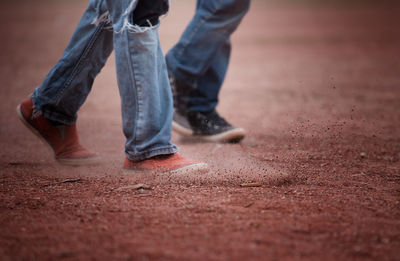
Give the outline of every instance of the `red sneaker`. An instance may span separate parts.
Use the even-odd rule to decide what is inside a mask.
[[[17,113],[20,119],[29,130],[47,144],[53,153],[55,158],[59,163],[67,165],[84,165],[96,163],[101,159],[96,154],[92,153],[82,146],[79,142],[76,125],[63,125],[55,126],[47,119],[41,115],[33,117],[33,113],[34,107],[32,99],[30,99],[25,101],[17,107]]]
[[[140,161],[133,161],[127,158],[125,160],[124,165],[124,169],[130,170],[143,171],[159,172],[176,173],[180,173],[196,171],[204,171],[208,168],[207,164],[195,161],[185,158],[181,156],[177,153],[173,154],[163,155]]]

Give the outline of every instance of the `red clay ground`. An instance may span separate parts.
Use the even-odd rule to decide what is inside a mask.
[[[233,38],[234,47],[231,67],[221,95],[220,112],[232,122],[247,129],[249,134],[239,145],[202,143],[182,140],[174,134],[174,142],[179,145],[183,154],[209,163],[213,169],[205,175],[179,176],[131,174],[122,174],[123,140],[113,57],[95,83],[92,93],[80,112],[79,127],[83,143],[103,156],[101,166],[74,168],[57,165],[44,145],[25,129],[15,116],[15,108],[40,82],[61,54],[88,1],[2,1],[0,11],[0,75],[1,79],[0,130],[0,256],[2,260],[92,259],[97,260],[383,260],[400,260],[400,36],[398,26],[399,4],[322,4],[254,2],[251,11]],[[160,34],[165,51],[175,42],[194,10],[194,1],[173,1],[172,12],[164,19]],[[153,190],[133,190],[125,188],[140,183],[150,185]],[[263,186],[242,188],[240,183],[258,182]]]

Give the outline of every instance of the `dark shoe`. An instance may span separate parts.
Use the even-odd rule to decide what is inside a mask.
[[[243,128],[232,126],[215,111],[209,113],[195,112],[188,112],[189,100],[189,95],[195,95],[194,89],[184,83],[177,80],[169,73],[169,78],[174,100],[174,112],[172,126],[173,130],[182,135],[190,137],[191,136],[201,140],[215,142],[238,142],[244,138],[245,132]]]
[[[172,126],[174,131],[184,136],[192,136],[202,140],[214,142],[238,142],[244,138],[245,134],[244,129],[232,126],[215,111],[209,113],[195,112],[188,112],[186,117],[182,115],[177,111],[175,109],[174,115],[173,122]]]
[[[128,170],[154,172],[173,173],[177,174],[177,173],[200,172],[207,170],[208,168],[207,164],[200,162],[194,161],[181,156],[177,153],[173,154],[165,155],[158,156],[140,161],[133,161],[127,158],[125,160],[124,165],[124,169]]]
[[[24,125],[34,134],[38,137],[46,144],[47,144],[53,153],[55,158],[59,163],[67,165],[84,165],[98,163],[100,159],[97,155],[89,151],[79,143],[76,125],[61,125],[55,126],[47,119],[41,115],[38,115],[33,117],[34,107],[32,99],[30,99],[25,101],[17,107],[17,114]]]

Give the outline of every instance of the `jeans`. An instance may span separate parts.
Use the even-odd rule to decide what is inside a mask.
[[[197,7],[195,15],[187,27],[177,44],[167,53],[166,58],[169,72],[173,75],[175,79],[187,85],[191,90],[188,97],[183,100],[188,100],[188,111],[205,112],[213,111],[217,105],[218,101],[218,95],[225,77],[229,62],[231,47],[230,36],[236,29],[249,8],[251,0],[197,0]]]
[[[111,52],[115,51],[116,66],[118,86],[121,98],[121,104],[123,131],[126,138],[125,151],[128,158],[132,160],[141,160],[158,155],[175,153],[178,149],[170,142],[172,129],[171,125],[173,109],[173,102],[164,57],[160,47],[158,35],[159,16],[168,11],[168,2],[164,0],[91,0],[88,7],[80,21],[62,57],[50,72],[40,86],[34,90],[32,95],[36,111],[52,121],[64,124],[73,124],[77,118],[77,112],[86,99],[92,87],[93,81],[104,65]]]

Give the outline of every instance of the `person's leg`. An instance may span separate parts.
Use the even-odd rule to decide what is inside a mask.
[[[35,134],[49,145],[58,161],[64,164],[80,165],[94,162],[98,160],[95,154],[88,152],[79,142],[75,123],[77,116],[77,111],[83,103],[91,89],[93,81],[105,63],[113,48],[113,42],[112,31],[105,29],[110,23],[98,14],[105,11],[102,1],[90,1],[89,5],[77,27],[63,56],[50,72],[40,86],[33,91],[32,98],[22,103],[18,108],[18,115],[25,125]]]
[[[168,53],[166,58],[171,79],[173,84],[175,108],[174,121],[174,129],[184,135],[198,135],[203,139],[214,141],[236,141],[244,137],[244,131],[229,124],[216,113],[215,108],[218,103],[218,95],[224,79],[229,62],[231,46],[229,38],[237,27],[249,8],[250,0],[234,0],[208,1],[198,0],[196,14],[186,29],[180,40]]]
[[[198,0],[197,9],[193,18],[185,30],[178,43],[167,53],[166,58],[169,70],[176,79],[193,87],[197,87],[199,77],[203,76],[212,64],[217,53],[222,50],[221,47],[229,41],[230,36],[236,29],[249,8],[250,0],[226,0],[216,1]],[[215,73],[226,73],[227,62],[225,66],[219,67],[220,69]],[[224,54],[229,56],[229,51]]]
[[[114,45],[118,85],[120,91],[123,125],[123,130],[127,139],[125,149],[128,158],[132,160],[141,160],[159,155],[176,153],[177,149],[170,141],[171,137],[172,107],[172,97],[167,75],[164,58],[161,50],[158,35],[158,24],[151,24],[151,17],[146,18],[150,24],[138,22],[145,26],[140,26],[134,22],[136,13],[141,13],[151,9],[147,5],[151,2],[165,2],[161,0],[132,1],[124,0],[119,1],[111,0],[106,0],[113,25],[114,35]],[[162,14],[155,12],[157,18]],[[147,15],[139,14],[138,16],[144,17]]]
[[[123,167],[130,169],[137,169],[164,171],[178,170],[188,170],[203,169],[205,165],[185,159],[176,154],[177,148],[171,142],[173,103],[164,57],[160,45],[158,34],[159,16],[168,11],[168,5],[166,0],[145,0],[141,1],[133,0],[123,0],[119,1],[111,0],[106,0],[113,25],[114,35],[114,46],[116,62],[118,86],[120,90],[123,125],[123,129],[126,139],[125,151],[127,158]]]
[[[209,112],[215,110],[218,103],[219,98],[219,93],[225,77],[227,70],[229,62],[231,49],[231,43],[229,39],[227,39],[220,48],[213,58],[212,62],[208,68],[202,76],[198,77],[197,82],[197,88],[192,89],[190,93],[187,106],[188,106],[188,111],[201,112]]]
[[[40,86],[33,91],[33,98],[36,111],[49,119],[58,123],[69,125],[73,124],[77,118],[77,112],[84,102],[91,90],[94,79],[103,67],[107,60],[113,49],[113,36],[112,31],[108,28],[110,25],[107,19],[101,20],[101,15],[106,9],[102,1],[91,0],[88,7],[80,21],[62,57],[49,73]]]

